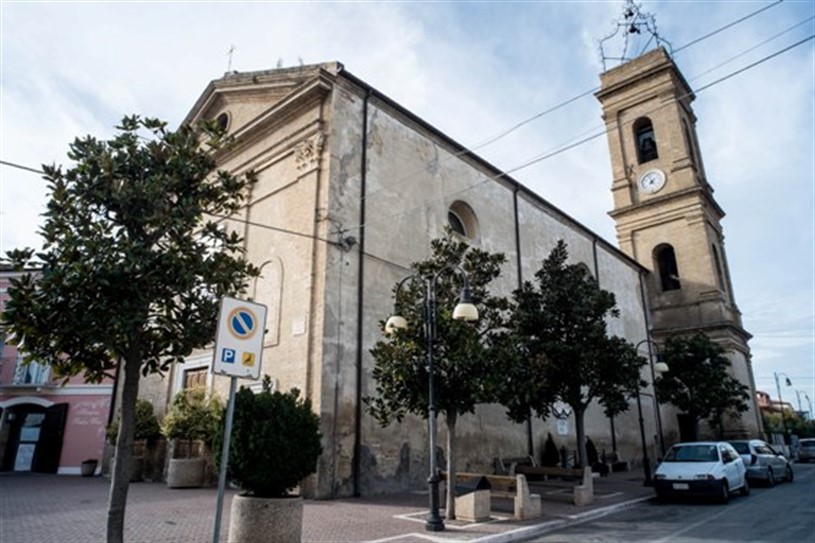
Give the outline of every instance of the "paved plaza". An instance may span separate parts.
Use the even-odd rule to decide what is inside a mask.
[[[543,496],[543,517],[520,522],[512,518],[512,503],[507,500],[493,500],[492,521],[480,523],[448,522],[445,532],[431,533],[423,530],[428,503],[426,490],[385,496],[331,500],[306,500],[304,508],[303,542],[342,542],[361,541],[389,543],[463,541],[493,542],[514,541],[563,525],[595,517],[649,499],[653,490],[642,486],[641,472],[623,472],[595,480],[595,501],[591,506],[578,507],[569,503],[567,491],[531,484],[532,491]],[[32,474],[0,473],[0,543],[87,543],[104,541],[109,483],[107,478]],[[217,489],[168,489],[163,482],[143,482],[130,484],[126,513],[125,542],[212,542],[217,493]],[[220,541],[227,541],[229,510],[234,489],[225,494]]]

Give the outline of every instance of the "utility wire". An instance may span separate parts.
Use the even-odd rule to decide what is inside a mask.
[[[515,167],[493,176],[486,177],[480,182],[455,192],[448,193],[437,199],[426,202],[397,214],[393,214],[386,217],[350,228],[343,228],[341,232],[346,232],[400,217],[418,210],[430,207],[435,204],[446,200],[453,196],[472,190],[489,182],[498,180],[520,170],[584,144],[605,134],[616,127],[616,123],[610,127],[602,130],[569,144],[565,144],[551,151],[535,157]],[[813,39],[815,35],[810,36],[788,46],[761,59],[697,89],[691,93],[698,93],[757,66]],[[306,238],[319,240],[334,245],[341,245],[338,242],[307,234],[243,219],[220,215],[210,214],[215,217],[244,223],[257,227]],[[44,173],[39,170],[11,162],[0,160],[0,164],[6,165],[37,173]],[[646,113],[652,113],[688,96],[683,95]],[[399,267],[403,266],[374,255],[365,253],[368,256]]]
[[[3,160],[0,160],[0,164],[8,166],[27,171],[39,174],[43,174],[46,172],[26,166]]]
[[[584,144],[607,133],[611,129],[604,129],[572,143],[566,143],[550,152],[535,157],[515,167],[494,176],[487,177],[483,180],[462,190],[447,194],[438,200],[430,201],[401,213],[354,227],[341,230],[344,232],[398,217],[417,210],[431,206],[437,202],[481,186],[488,182],[500,179],[532,165]],[[450,156],[446,160],[470,153],[474,150],[486,146],[499,140],[527,124],[597,91],[599,86],[567,100],[522,121],[471,148],[462,150]],[[340,242],[324,239],[313,235],[233,217],[210,214],[215,217],[244,223],[254,226],[301,237],[318,240],[333,245],[340,245]],[[814,35],[800,41],[697,89],[696,94],[758,65],[812,39]],[[745,16],[699,38],[677,49],[674,53],[685,49],[783,2],[779,0],[774,3]],[[809,18],[772,37],[705,72],[694,77],[694,79],[712,71],[783,34],[815,18]],[[0,164],[40,174],[45,174],[40,170],[0,159]],[[368,256],[392,265],[403,266],[372,254],[364,253]],[[416,172],[400,179],[399,182],[416,174]],[[370,197],[373,193],[365,196]]]
[[[207,212],[206,214],[219,219],[237,222],[243,224],[244,224],[291,235],[320,241],[333,245],[340,245],[338,241],[329,240],[310,234],[295,231],[279,227],[269,225],[234,216],[216,214]]]
[[[490,181],[500,179],[507,176],[511,173],[515,172],[579,146],[606,134],[617,127],[616,123],[608,127],[568,145],[564,145],[544,154],[534,157],[518,166],[502,172],[496,175],[487,177],[483,180],[463,189],[446,194],[439,198],[425,202],[408,210],[349,228],[344,231],[350,231],[391,220],[419,210],[431,207],[452,197],[474,189]],[[699,88],[687,95],[680,96],[645,113],[646,116],[695,93],[697,94],[713,86],[771,59],[815,38],[815,34],[810,36],[761,59],[749,65]]]
[[[778,5],[784,1],[782,0],[777,0],[777,1],[753,12],[724,26],[698,38],[674,50],[673,53],[675,54],[700,42],[705,40],[750,18]]]
[[[581,93],[560,103],[519,122],[507,129],[481,142],[451,154],[442,159],[441,163],[445,163],[453,159],[472,153],[477,150],[496,142],[532,122],[579,100],[600,90],[598,86]],[[778,0],[772,4],[765,6],[692,41],[672,51],[672,56],[723,31],[749,19],[771,8],[780,4],[785,0]],[[365,195],[362,199],[367,199],[383,191],[399,185],[403,182],[426,171],[424,168],[416,170],[397,179],[388,186],[380,188]]]
[[[598,91],[601,87],[594,87],[530,117],[525,119],[489,138],[470,147],[447,156],[442,162],[446,162],[487,146],[505,137],[526,125]],[[782,3],[784,0],[777,1],[761,8],[689,42],[673,51],[674,55],[723,31],[730,28]],[[41,174],[45,172],[13,163],[0,160],[1,164]],[[426,170],[421,169],[406,175],[396,180],[396,184],[406,180]],[[366,199],[390,187],[383,187],[362,196]],[[725,62],[703,73],[708,73],[730,61]],[[798,25],[803,24],[813,18],[811,17]]]

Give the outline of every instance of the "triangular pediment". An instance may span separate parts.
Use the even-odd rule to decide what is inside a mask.
[[[334,62],[296,67],[243,73],[233,72],[225,74],[223,78],[211,81],[186,117],[184,123],[194,123],[201,119],[218,119],[220,115],[227,122],[228,132],[234,134],[262,115],[266,111],[283,101],[323,73],[337,74],[342,68],[341,64]]]

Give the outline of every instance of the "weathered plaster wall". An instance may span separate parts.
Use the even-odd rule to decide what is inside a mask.
[[[420,125],[374,97],[368,102],[365,208],[365,249],[362,332],[363,396],[373,394],[376,385],[370,378],[373,362],[368,351],[381,336],[380,324],[392,311],[392,289],[397,282],[409,274],[409,263],[429,257],[429,239],[442,236],[449,206],[455,201],[467,202],[478,219],[479,232],[472,244],[493,252],[503,252],[508,259],[494,291],[508,296],[518,285],[513,184],[489,179],[495,172],[468,158],[456,157],[449,144],[437,138]],[[531,278],[559,239],[567,241],[572,262],[584,262],[594,274],[599,272],[602,287],[616,292],[622,315],[610,323],[610,330],[634,341],[644,336],[645,325],[639,283],[639,268],[603,244],[596,244],[593,235],[537,198],[522,194],[519,199],[520,248],[523,278]],[[349,253],[335,256],[327,269],[326,313],[335,326],[324,329],[325,352],[323,396],[333,397],[336,417],[331,421],[332,488],[336,494],[345,495],[352,486],[353,426],[351,417],[356,399],[356,327],[347,322],[354,317],[359,252],[355,246]],[[363,411],[361,423],[361,492],[368,494],[422,486],[427,476],[427,423],[413,416],[383,429]],[[330,218],[359,241],[361,157],[364,94],[335,86],[330,128],[331,178]],[[527,448],[526,425],[508,423],[501,406],[482,404],[473,415],[462,415],[457,426],[460,469],[491,469],[492,457],[525,455]],[[619,417],[616,427],[619,451],[633,461],[639,437],[634,410]],[[611,451],[609,420],[594,406],[587,412],[587,433],[599,447]],[[570,422],[568,436],[558,436],[555,421],[533,421],[533,441],[538,455],[548,432],[569,449],[574,449],[574,423]],[[439,420],[439,444],[446,440],[444,419]],[[653,416],[645,415],[646,425],[654,429]],[[329,407],[321,413],[331,419]]]

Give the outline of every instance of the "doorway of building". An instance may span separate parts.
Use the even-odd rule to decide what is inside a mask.
[[[691,415],[682,413],[684,414],[677,414],[677,420],[680,433],[680,441],[685,442],[690,442],[697,441],[698,439],[697,427],[694,419]]]
[[[2,471],[56,473],[59,467],[64,431],[68,408],[67,402],[46,407],[34,404],[21,404],[7,408],[5,420],[8,427],[5,433],[7,439],[3,454]]]

